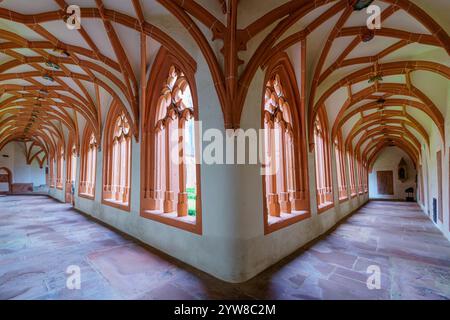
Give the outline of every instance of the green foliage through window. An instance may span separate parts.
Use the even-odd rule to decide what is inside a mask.
[[[196,216],[196,201],[197,197],[196,196],[196,192],[195,188],[187,188],[188,198],[188,215],[191,216]]]

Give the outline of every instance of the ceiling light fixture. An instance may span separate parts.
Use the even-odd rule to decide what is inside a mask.
[[[57,64],[50,61],[47,61],[46,63],[46,67],[47,65],[50,69],[51,68],[58,70],[60,69],[60,66]]]
[[[50,82],[54,82],[54,78],[47,74],[46,73],[43,77],[44,79],[50,81]]]
[[[370,77],[368,81],[368,83],[373,83],[377,81],[382,81],[383,79],[382,75],[379,73],[377,74],[376,74]]]
[[[371,41],[374,38],[375,34],[373,30],[367,29],[362,33],[361,38],[361,40],[366,43],[367,42]]]
[[[386,101],[384,98],[380,97],[377,101],[377,103],[381,105],[385,103]]]
[[[58,53],[66,57],[70,57],[70,53],[65,50],[58,48],[54,48],[53,51]]]
[[[353,9],[356,11],[360,11],[368,7],[374,0],[357,0],[355,4],[354,2]],[[353,2],[352,0],[349,1]]]

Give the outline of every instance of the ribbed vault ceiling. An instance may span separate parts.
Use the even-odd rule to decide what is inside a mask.
[[[89,125],[95,128],[95,133],[100,139],[105,117],[112,100],[117,100],[126,113],[137,139],[139,135],[140,86],[148,73],[147,69],[161,44],[171,50],[183,50],[199,52],[207,63],[218,97],[226,128],[239,127],[247,91],[256,73],[277,52],[294,48],[304,41],[307,47],[306,65],[308,121],[310,128],[319,109],[323,108],[326,112],[333,138],[341,131],[347,148],[354,149],[371,163],[385,146],[397,145],[418,162],[423,146],[429,146],[431,131],[436,130],[444,142],[444,118],[449,107],[450,43],[448,34],[450,30],[450,0],[375,0],[382,10],[382,28],[371,33],[366,26],[367,13],[353,10],[353,0],[295,0],[266,0],[264,6],[253,0],[74,0],[69,3],[62,0],[4,0],[0,5],[0,149],[9,142],[16,140],[25,142],[27,157],[43,162],[47,154],[52,154],[60,141],[66,142],[70,136],[78,144],[83,126]],[[65,9],[70,3],[82,7],[82,26],[80,30],[68,30],[65,25]]]

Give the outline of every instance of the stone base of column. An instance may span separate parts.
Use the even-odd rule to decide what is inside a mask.
[[[270,194],[266,196],[268,197],[267,198],[268,213],[270,216],[279,217],[280,217],[280,205],[278,201],[278,195],[276,194]]]
[[[165,192],[164,192],[163,211],[165,213],[173,212],[174,210],[174,206],[173,202],[174,198],[174,194],[173,191],[167,191]]]
[[[144,200],[144,204],[145,209],[152,210],[161,210],[163,206],[162,203],[163,196],[163,192],[162,192],[158,190],[151,190],[146,193],[146,197]]]
[[[286,193],[280,193],[279,198],[281,212],[287,213],[291,213],[292,209],[291,203],[289,199],[289,193],[285,192]]]
[[[325,200],[328,202],[333,202],[333,194],[331,190],[329,192],[328,190],[325,196]]]
[[[177,211],[178,217],[188,216],[188,194],[186,193],[179,193],[178,196]]]
[[[290,192],[291,198],[291,206],[294,211],[299,211],[306,210],[307,208],[307,203],[306,196],[305,192],[297,191],[293,191],[295,192]]]

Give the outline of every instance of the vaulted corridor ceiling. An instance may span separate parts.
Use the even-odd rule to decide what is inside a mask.
[[[65,145],[70,136],[78,144],[83,126],[93,127],[97,138],[101,137],[105,116],[112,101],[117,101],[129,119],[135,138],[139,139],[140,112],[144,103],[148,66],[161,45],[173,51],[184,51],[186,46],[175,41],[181,36],[189,37],[207,62],[220,104],[225,127],[236,128],[240,126],[241,115],[249,86],[259,68],[263,68],[276,53],[301,43],[306,51],[306,90],[302,97],[308,109],[310,139],[315,118],[319,109],[325,109],[333,139],[341,132],[348,149],[355,149],[367,163],[372,164],[379,152],[386,146],[396,145],[404,150],[417,164],[423,147],[429,145],[434,126],[444,142],[444,117],[448,106],[450,22],[446,13],[450,12],[450,0],[378,0],[371,2],[381,7],[381,29],[369,30],[366,25],[367,15],[365,10],[355,10],[356,1],[303,0],[299,1],[274,0],[266,1],[264,6],[255,5],[256,1],[134,0],[130,1],[108,0],[88,0],[67,2],[63,0],[16,0],[0,2],[0,149],[12,140],[26,141],[28,154],[43,163],[48,154],[53,154],[61,140]],[[69,18],[65,7],[74,3],[81,7],[81,29],[69,31],[64,22]]]

